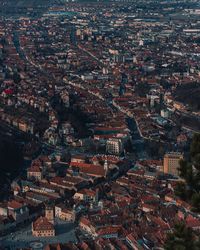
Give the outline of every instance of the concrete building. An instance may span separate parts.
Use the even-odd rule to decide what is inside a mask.
[[[179,162],[182,158],[183,160],[183,155],[179,152],[172,152],[165,154],[164,159],[164,173],[168,174],[177,175],[178,175]]]
[[[111,154],[118,155],[120,155],[123,151],[123,144],[121,140],[116,138],[112,138],[108,140],[106,144],[106,151]]]

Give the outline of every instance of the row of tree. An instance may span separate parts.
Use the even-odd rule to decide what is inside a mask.
[[[5,136],[0,135],[0,201],[4,199],[5,198],[7,198],[10,186],[11,181],[19,174],[22,167],[23,161],[23,157],[21,149],[16,143],[10,140]]]
[[[175,191],[176,195],[180,197],[182,199],[188,202],[192,205],[194,213],[195,212],[200,212],[200,134],[195,134],[192,141],[190,148],[190,156],[188,160],[184,160],[186,159],[180,161],[180,167],[179,169],[180,173],[180,177],[182,177],[185,181],[185,183],[179,183],[176,187]]]
[[[188,202],[192,205],[194,212],[200,212],[200,134],[195,134],[192,141],[190,148],[190,155],[188,160],[180,160],[180,176],[186,181],[177,184],[175,191],[176,195],[182,199]],[[176,224],[172,233],[168,234],[164,247],[164,249],[169,250],[196,250],[200,249],[200,236],[198,237],[196,233],[192,231],[192,229],[188,227],[182,222],[177,224]]]
[[[164,249],[167,250],[199,250],[200,248],[200,237],[197,237],[194,233],[191,228],[186,227],[184,223],[180,223],[175,225],[173,232],[168,234],[166,242],[164,246]]]

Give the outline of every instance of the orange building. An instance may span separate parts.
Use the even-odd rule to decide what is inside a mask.
[[[179,173],[178,170],[179,166],[179,162],[182,158],[183,160],[183,155],[181,153],[177,152],[173,152],[165,154],[164,159],[164,173],[169,174],[176,175],[177,177]]]

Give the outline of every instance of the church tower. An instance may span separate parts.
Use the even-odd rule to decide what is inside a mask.
[[[48,220],[50,223],[54,224],[54,211],[53,207],[52,207],[48,205],[45,207],[45,216]]]

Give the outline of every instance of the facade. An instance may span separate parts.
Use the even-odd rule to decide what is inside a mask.
[[[0,216],[6,216],[4,217],[8,216],[8,212],[7,203],[0,203]]]
[[[38,166],[31,166],[27,171],[27,178],[29,179],[34,178],[36,180],[42,180],[42,172]]]
[[[123,151],[123,145],[121,140],[116,138],[112,138],[108,140],[106,144],[106,149],[108,153],[116,155],[120,155]]]
[[[83,217],[82,217],[79,222],[79,226],[82,230],[87,232],[87,233],[91,235],[96,236],[95,228],[87,218]]]
[[[164,173],[169,174],[176,175],[176,177],[179,173],[178,174],[179,162],[182,158],[183,160],[183,155],[181,153],[177,152],[173,152],[165,154],[164,159]]]
[[[55,215],[56,217],[69,222],[74,222],[75,220],[75,211],[73,209],[69,209],[67,208],[62,204],[58,205],[56,205],[55,208]]]
[[[75,193],[74,195],[74,199],[86,201],[84,202],[98,202],[98,191],[95,192],[95,191],[87,189],[84,189],[80,191]]]
[[[75,220],[75,214],[73,210],[65,209],[64,208],[61,212],[60,217],[60,219],[70,222],[74,222]]]
[[[33,236],[38,237],[48,237],[55,236],[55,229],[53,224],[49,222],[47,218],[45,217],[39,217],[37,220],[32,223],[32,232]]]

